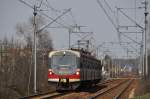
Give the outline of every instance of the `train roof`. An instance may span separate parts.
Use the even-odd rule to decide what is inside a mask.
[[[75,49],[71,48],[71,49],[64,50],[60,50],[52,51],[49,53],[49,57],[50,57],[56,53],[59,52],[63,52],[64,51],[73,53],[78,57],[80,57],[82,55],[91,56],[89,57],[97,58],[94,56],[89,52],[83,49]]]
[[[57,51],[52,51],[49,53],[49,57],[50,57],[56,53],[59,52],[65,52],[63,51],[67,52],[70,52],[74,54],[78,57],[80,57],[80,52],[79,51],[71,50],[55,50]]]

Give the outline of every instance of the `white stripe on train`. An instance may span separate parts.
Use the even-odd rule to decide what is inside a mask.
[[[57,78],[55,79],[48,79],[48,81],[53,82],[59,82],[59,79]],[[69,82],[76,82],[80,81],[80,79],[69,79]]]

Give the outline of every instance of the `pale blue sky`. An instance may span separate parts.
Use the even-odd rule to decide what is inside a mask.
[[[110,41],[117,41],[118,38],[117,35],[116,31],[102,10],[98,5],[96,1],[97,0],[48,0],[52,7],[59,9],[65,9],[72,8],[72,12],[77,24],[82,25],[88,26],[89,27],[85,29],[85,31],[94,32],[94,37],[96,40],[96,45],[103,43],[101,42]],[[28,18],[33,15],[33,10],[21,3],[17,0],[0,0],[0,31],[1,35],[0,38],[4,37],[6,35],[8,36],[15,35],[15,27],[17,23],[25,22],[28,21]],[[53,40],[54,46],[56,49],[59,48],[67,48],[68,46],[68,31],[65,29],[48,29],[51,33],[52,38]],[[135,0],[105,0],[108,1],[112,8],[113,7],[117,6],[122,7],[134,7],[134,2]],[[68,21],[69,22],[66,21],[68,17],[67,18],[67,15],[66,15],[66,20],[64,15],[65,22],[69,24],[72,22]],[[32,0],[23,0],[26,1],[27,3],[34,4],[30,1]],[[50,15],[54,13],[49,13],[49,17],[54,15]],[[141,1],[143,0],[136,0],[137,2]],[[140,3],[136,4],[139,5],[139,4]]]

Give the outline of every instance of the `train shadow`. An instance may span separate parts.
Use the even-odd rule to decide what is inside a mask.
[[[76,89],[76,92],[85,92],[94,93],[98,91],[103,90],[101,89],[108,87],[105,85],[99,85],[101,86],[96,85],[94,86],[81,86]]]

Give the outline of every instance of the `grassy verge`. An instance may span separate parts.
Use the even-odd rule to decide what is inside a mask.
[[[135,98],[133,99],[150,99],[150,93],[148,93],[142,96],[138,96]]]
[[[133,99],[150,99],[150,80],[141,80],[140,83],[139,89],[137,93],[135,98]]]

